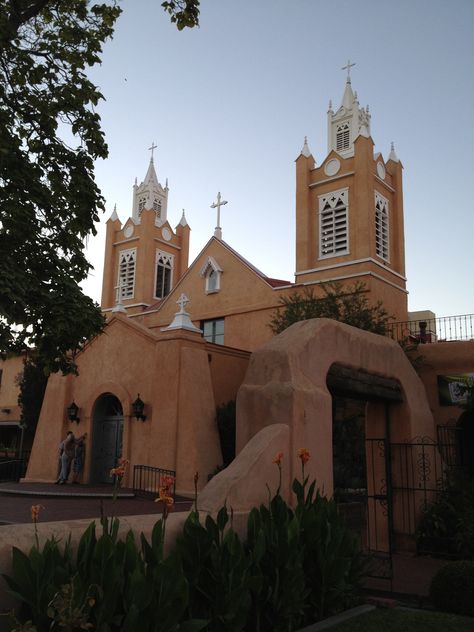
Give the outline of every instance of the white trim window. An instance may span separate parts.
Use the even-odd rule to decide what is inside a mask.
[[[224,318],[219,318],[217,319],[209,320],[201,322],[201,328],[203,332],[203,336],[206,341],[211,343],[216,344],[224,345],[224,325],[225,321]]]
[[[221,287],[221,279],[222,269],[214,258],[209,255],[207,259],[200,271],[200,276],[205,279],[205,289],[206,293],[214,293],[220,291]]]
[[[135,270],[136,270],[136,260],[137,248],[132,248],[134,249],[121,250],[119,254],[119,265],[117,286],[121,299],[130,299],[134,297]]]
[[[147,197],[143,196],[139,198],[138,205],[138,216],[140,217],[142,212],[145,208],[146,202],[146,198]]]
[[[156,264],[155,273],[155,298],[162,299],[170,293],[172,286],[172,277],[174,265],[174,256],[168,253],[158,250],[156,251],[155,266]]]
[[[156,218],[160,220],[161,219],[162,209],[162,203],[160,199],[158,198],[154,198],[153,205],[153,210],[155,211],[156,217]]]
[[[376,254],[385,261],[389,262],[390,258],[389,229],[389,201],[375,190],[375,234]]]
[[[319,245],[319,255],[320,259],[349,254],[349,234],[348,211],[348,188],[318,196],[319,202],[319,232],[320,236]]]
[[[350,125],[348,120],[337,125],[336,130],[336,151],[343,151],[350,148]]]

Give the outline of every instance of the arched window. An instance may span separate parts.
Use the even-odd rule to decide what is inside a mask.
[[[383,259],[388,262],[390,258],[389,255],[389,225],[388,204],[388,200],[377,192],[375,192],[375,228],[376,250],[376,254]]]
[[[344,122],[337,126],[336,135],[336,150],[341,151],[349,148],[350,144],[350,128],[348,122]]]
[[[161,201],[159,198],[155,198],[153,202],[153,210],[155,211],[157,219],[161,219],[162,205]]]
[[[171,290],[172,284],[173,258],[174,259],[173,255],[161,251],[157,251],[156,256],[156,271],[155,294],[155,298],[163,298],[168,295]]]
[[[130,249],[120,251],[119,260],[119,270],[117,286],[120,293],[120,297],[123,299],[133,298],[134,294],[135,269],[136,267],[136,248]]]
[[[220,286],[222,270],[217,262],[213,257],[209,256],[206,261],[200,272],[200,276],[205,279],[205,291],[208,293],[212,293],[220,291]]]

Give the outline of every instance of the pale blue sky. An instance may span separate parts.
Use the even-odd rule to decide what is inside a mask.
[[[228,203],[222,210],[223,239],[269,276],[293,280],[295,249],[294,161],[301,150],[305,134],[318,165],[327,156],[327,111],[329,98],[338,108],[344,91],[345,73],[341,68],[349,58],[357,64],[352,70],[352,88],[358,92],[360,105],[370,105],[374,146],[387,159],[391,140],[404,167],[404,201],[409,310],[431,309],[439,316],[474,312],[472,273],[474,266],[473,171],[474,127],[474,0],[358,0],[202,0],[200,29],[178,32],[161,9],[160,0],[124,0],[114,40],[106,44],[102,64],[91,73],[107,100],[99,108],[110,151],[109,159],[97,163],[96,177],[107,203],[107,212],[87,250],[95,270],[84,289],[99,302],[100,298],[106,220],[116,205],[122,223],[131,215],[132,187],[136,175],[140,183],[147,171],[152,140],[156,142],[155,163],[159,180],[169,179],[168,219],[174,228],[184,207],[191,230],[191,261],[214,232],[216,213],[209,208],[219,190]]]

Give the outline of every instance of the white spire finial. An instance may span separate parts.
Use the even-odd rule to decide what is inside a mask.
[[[332,101],[331,99],[329,100],[328,111],[331,111],[332,113],[333,104],[332,106]]]
[[[220,224],[220,207],[227,204],[228,202],[224,200],[221,199],[221,195],[218,191],[217,198],[217,202],[212,204],[209,208],[217,208],[217,224],[215,228],[214,235],[216,237],[219,239],[222,239],[222,232]]]
[[[185,209],[182,209],[182,216],[179,223],[180,225],[185,226],[187,225],[187,221],[185,215]]]
[[[351,83],[350,72],[350,68],[356,65],[356,63],[350,63],[350,60],[348,60],[347,65],[341,68],[342,70],[346,70],[347,68],[347,78],[346,82],[349,83]]]
[[[394,148],[394,143],[392,140],[391,145],[391,150],[388,159],[393,161],[395,162],[399,162],[399,160]]]
[[[301,151],[301,155],[306,156],[304,157],[309,157],[311,154],[308,144],[307,140],[307,136],[305,136],[304,139],[304,143],[303,147]]]

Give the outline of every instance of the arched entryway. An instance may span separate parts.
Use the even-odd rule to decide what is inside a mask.
[[[92,483],[112,483],[113,481],[110,475],[110,470],[116,466],[118,458],[122,455],[123,427],[123,413],[122,406],[119,399],[114,395],[110,393],[105,393],[98,398],[94,406],[93,421],[91,475],[90,479]]]

